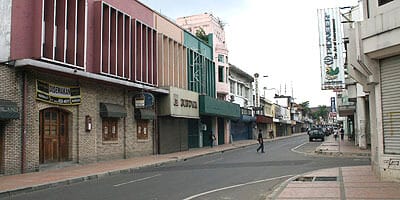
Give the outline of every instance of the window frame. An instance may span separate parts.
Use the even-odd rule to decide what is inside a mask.
[[[114,142],[112,143],[118,142],[119,137],[118,136],[118,118],[102,118],[102,141],[105,142]],[[111,133],[108,132],[112,131],[111,132]],[[114,127],[112,126],[115,125]],[[113,132],[115,133],[112,133]]]

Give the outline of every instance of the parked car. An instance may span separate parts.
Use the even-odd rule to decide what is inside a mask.
[[[321,139],[321,141],[324,141],[325,135],[325,133],[321,130],[323,129],[317,128],[315,129],[310,129],[312,130],[308,131],[309,139],[310,142],[314,140],[312,139]]]

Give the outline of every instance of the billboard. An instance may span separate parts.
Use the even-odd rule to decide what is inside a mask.
[[[339,8],[330,8],[326,9],[319,9],[318,12],[319,39],[320,55],[321,79],[321,90],[334,90],[341,89],[345,88],[344,65],[344,52],[343,27],[341,21],[341,16]]]

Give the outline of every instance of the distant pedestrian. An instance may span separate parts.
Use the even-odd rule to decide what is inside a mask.
[[[344,138],[344,129],[342,128],[340,128],[340,133],[341,139],[343,142]]]
[[[337,141],[338,135],[338,131],[335,131],[334,134],[335,141]]]
[[[264,150],[264,145],[262,133],[262,131],[260,128],[259,132],[258,137],[257,139],[259,143],[259,148],[258,146],[257,151],[258,153],[261,148],[261,153],[265,153]]]
[[[271,128],[269,131],[270,138],[273,139],[274,137],[273,130]]]
[[[211,132],[213,131],[211,131],[210,136],[210,143],[211,149],[213,147],[214,143],[214,142],[216,139],[215,135]]]

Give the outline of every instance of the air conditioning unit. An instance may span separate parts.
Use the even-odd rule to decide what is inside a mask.
[[[207,125],[205,124],[201,124],[201,129],[202,131],[206,131],[207,129]]]

